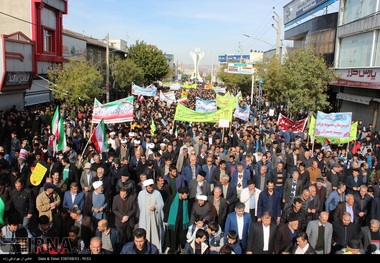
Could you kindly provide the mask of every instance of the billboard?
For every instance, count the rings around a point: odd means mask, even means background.
[[[252,64],[238,63],[228,63],[227,73],[242,74],[250,74],[250,75],[254,73],[254,69]]]
[[[239,61],[241,59],[245,60],[249,60],[250,59],[250,55],[249,54],[247,55],[219,55],[218,57],[218,61],[222,63],[227,62],[227,60],[230,61]]]
[[[284,6],[283,10],[284,14],[284,23],[285,27],[289,26],[297,22],[302,19],[306,18],[312,14],[317,12],[321,10],[325,7],[330,5],[337,1],[338,0],[294,0]]]

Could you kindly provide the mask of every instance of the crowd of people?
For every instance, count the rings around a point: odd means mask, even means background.
[[[174,120],[176,106],[150,97],[135,101],[133,122],[107,124],[108,152],[97,152],[90,138],[94,128],[91,105],[83,105],[79,108],[60,107],[65,120],[67,148],[57,152],[51,122],[56,105],[40,105],[19,111],[16,107],[0,112],[0,253],[59,254],[307,254],[377,254],[380,244],[380,193],[379,189],[380,169],[380,139],[371,124],[365,125],[359,120],[357,140],[343,145],[330,145],[311,141],[306,131],[298,133],[281,130],[277,124],[277,113],[287,114],[278,107],[270,117],[264,103],[261,110],[250,104],[248,95],[240,103],[250,108],[250,120],[246,121],[233,118],[229,128],[221,128],[215,123],[178,122]],[[213,95],[208,91],[196,90],[196,96],[208,98]],[[36,182],[32,175],[40,171],[44,167],[41,181]],[[155,122],[156,130],[151,129],[151,119]]]

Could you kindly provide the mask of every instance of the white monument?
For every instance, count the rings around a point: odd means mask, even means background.
[[[194,72],[191,78],[189,79],[193,80],[195,79],[200,82],[203,82],[203,80],[201,76],[200,77],[199,68],[199,64],[200,60],[204,57],[204,52],[200,52],[200,49],[196,48],[195,47],[194,51],[190,51],[190,55],[192,58],[194,62]]]

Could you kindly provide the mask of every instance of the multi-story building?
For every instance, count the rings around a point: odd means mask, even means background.
[[[380,37],[379,33],[380,23],[380,0],[353,1],[346,0],[340,2],[335,54],[335,68],[340,77],[334,85],[333,89],[337,94],[338,109],[343,112],[348,111],[352,112],[353,119],[358,120],[363,120],[364,125],[373,124],[374,128],[379,121],[380,83]]]
[[[99,66],[104,76],[106,76],[107,64],[107,41],[94,38],[62,28],[62,16],[67,14],[68,0],[20,0],[16,1],[7,1],[1,4],[0,25],[0,109],[4,110],[9,109],[14,105],[19,109],[32,105],[54,101],[53,91],[55,86],[49,86],[49,81],[47,76],[48,70],[75,57],[84,59]],[[127,42],[120,39],[109,39],[109,56],[115,55],[125,59],[127,52]],[[113,91],[113,85],[109,90],[110,95],[118,96]]]
[[[307,5],[313,1],[292,0],[284,8],[285,26],[293,25],[291,29],[285,30],[284,40],[293,40],[294,48],[312,45],[317,53],[323,55],[328,66],[334,68],[339,77],[337,81],[331,84],[329,91],[332,111],[341,112],[352,112],[352,120],[362,120],[365,125],[372,124],[374,128],[380,119],[378,115],[380,98],[380,40],[379,36],[380,18],[380,0],[357,1],[353,0],[340,0],[338,12],[315,16],[314,13],[334,3],[337,0],[322,0],[312,5]],[[309,18],[306,22],[299,23],[301,19]]]
[[[63,15],[67,15],[67,0],[19,0],[17,1],[2,1],[1,5],[0,24],[0,93],[0,109],[6,109],[11,108],[14,104],[19,109],[29,105],[51,101],[53,97],[46,80],[44,80],[49,69],[57,63],[63,63],[62,21]]]

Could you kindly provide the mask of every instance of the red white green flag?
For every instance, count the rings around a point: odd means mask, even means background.
[[[52,120],[51,127],[52,133],[55,137],[56,142],[57,141],[59,137],[59,123],[60,117],[59,106],[57,106],[54,114]]]
[[[95,129],[91,138],[92,143],[93,143],[95,148],[99,154],[102,154],[103,152],[107,152],[108,150],[107,136],[103,119],[101,119],[100,123],[97,125]]]
[[[59,122],[58,130],[59,134],[58,141],[57,149],[58,151],[62,151],[66,150],[66,144],[67,146],[66,137],[65,126],[63,117],[60,117]]]

